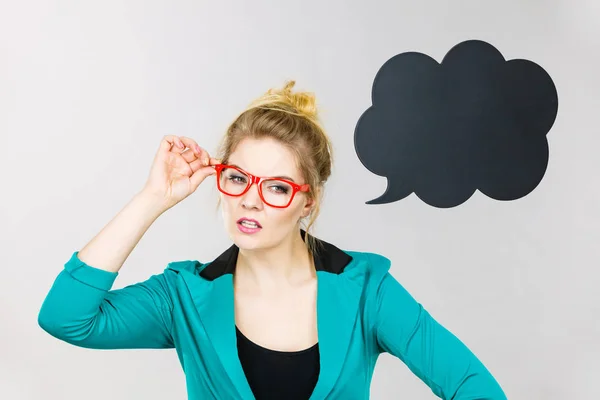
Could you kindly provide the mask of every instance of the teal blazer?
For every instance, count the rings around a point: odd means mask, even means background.
[[[38,324],[52,336],[77,346],[99,349],[175,348],[185,374],[189,399],[254,399],[237,354],[234,310],[233,273],[239,249],[234,244],[214,260],[206,263],[193,260],[170,262],[162,273],[151,276],[148,280],[115,290],[110,290],[118,274],[98,269],[86,264],[78,258],[78,251],[74,252],[59,274],[44,301],[38,316]],[[445,399],[507,399],[497,381],[475,355],[454,335],[438,323],[389,272],[390,262],[386,257],[373,253],[342,250],[320,239],[323,248],[314,256],[317,273],[317,322],[320,359],[320,374],[311,399],[368,399],[373,372],[379,355],[384,351],[397,357],[439,397]]]

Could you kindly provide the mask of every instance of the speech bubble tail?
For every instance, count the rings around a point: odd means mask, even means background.
[[[367,201],[366,204],[384,204],[389,203],[400,200],[410,195],[413,191],[405,184],[399,182],[399,180],[395,180],[394,182],[389,178],[387,178],[388,184],[386,190],[380,197]]]

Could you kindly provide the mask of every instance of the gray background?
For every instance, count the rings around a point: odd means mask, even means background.
[[[342,248],[382,253],[393,260],[392,274],[443,324],[460,337],[485,362],[511,399],[595,399],[600,397],[600,294],[598,290],[598,232],[600,189],[598,151],[600,8],[598,1],[407,1],[314,1],[279,2],[239,1],[101,1],[2,1],[0,8],[0,131],[2,136],[1,181],[0,399],[185,399],[184,377],[174,351],[100,351],[80,349],[55,340],[37,326],[37,313],[50,285],[72,253],[87,243],[142,187],[161,137],[166,134],[189,135],[212,152],[228,123],[252,99],[287,79],[297,79],[297,88],[316,92],[324,124],[335,144],[336,163],[315,233]],[[543,181],[529,196],[513,202],[496,202],[477,192],[462,206],[446,210],[429,207],[413,195],[403,201],[375,207],[364,204],[384,192],[387,180],[369,173],[360,163],[353,147],[353,130],[359,116],[370,105],[371,83],[381,64],[403,51],[421,51],[440,61],[451,47],[465,39],[483,39],[498,48],[506,58],[525,58],[540,64],[552,77],[560,93],[557,121],[549,134],[550,162]],[[191,259],[210,261],[230,244],[215,208],[217,196],[213,178],[198,191],[157,220],[126,262],[114,287],[121,287],[160,272],[169,261]],[[372,385],[373,399],[432,399],[436,397],[397,359],[385,354],[379,360]]]

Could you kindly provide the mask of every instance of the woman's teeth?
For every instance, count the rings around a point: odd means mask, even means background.
[[[257,224],[252,222],[242,221],[240,224],[246,227],[251,228],[258,228]]]

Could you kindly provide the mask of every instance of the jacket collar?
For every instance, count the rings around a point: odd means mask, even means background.
[[[317,272],[317,322],[320,358],[320,373],[317,384],[310,399],[325,399],[333,389],[342,369],[351,340],[352,333],[357,319],[359,302],[362,292],[361,273],[365,270],[357,265],[365,261],[355,259],[349,254],[327,242],[317,239],[319,249],[315,253],[314,259]],[[250,400],[254,398],[238,357],[235,327],[233,277],[239,247],[233,245],[199,271],[193,272],[189,270],[173,267],[179,274],[177,284],[180,290],[189,292],[190,306],[200,319],[213,348],[225,371],[232,385],[223,385],[224,390],[230,390],[231,397]],[[301,234],[304,239],[307,232],[302,230]],[[197,354],[198,359],[202,359],[201,355]],[[223,398],[229,397],[223,393]],[[199,333],[192,333],[193,337]]]
[[[344,269],[352,260],[351,256],[334,245],[319,239],[315,238],[317,245],[314,258],[316,272],[321,271],[336,274],[342,273]],[[212,281],[226,274],[233,274],[239,252],[239,248],[233,244],[200,272],[200,276],[207,280]],[[306,237],[306,231],[301,229],[301,235],[304,241]]]

